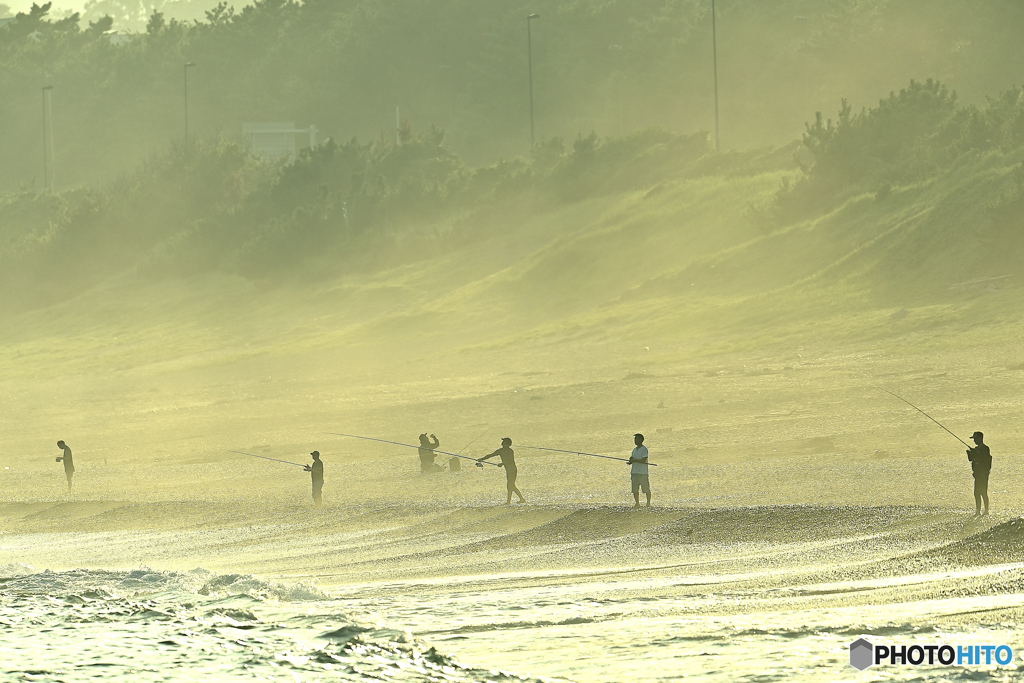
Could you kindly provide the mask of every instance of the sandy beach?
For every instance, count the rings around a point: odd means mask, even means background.
[[[623,681],[637,667],[637,655],[614,638],[663,636],[640,657],[665,681],[693,675],[712,680],[911,680],[915,670],[873,670],[855,677],[846,660],[848,644],[858,637],[1010,640],[1024,602],[1020,480],[1024,459],[1007,447],[1018,435],[1016,388],[1020,371],[1012,344],[973,345],[970,357],[988,368],[984,379],[964,369],[962,351],[933,349],[930,335],[901,341],[902,353],[880,354],[870,343],[832,349],[808,347],[752,360],[744,353],[678,361],[650,358],[644,349],[537,346],[529,363],[489,372],[511,353],[502,347],[474,351],[459,377],[437,381],[445,356],[376,361],[377,353],[309,352],[207,361],[190,356],[182,367],[143,363],[110,375],[70,345],[48,363],[10,365],[5,404],[11,431],[0,476],[0,560],[11,576],[26,572],[171,572],[165,576],[214,576],[206,581],[275,604],[295,591],[314,602],[300,608],[378,624],[456,658],[466,667],[585,682]],[[444,450],[478,458],[512,436],[526,505],[504,506],[504,474],[494,466],[420,476],[416,449],[334,435],[335,430],[412,444],[423,430],[438,432]],[[963,435],[982,425],[993,437],[992,516],[974,520],[970,470],[961,443],[877,387],[897,388]],[[625,457],[638,427],[648,433],[654,508],[633,511],[626,463],[527,448],[533,445]],[[75,449],[75,485],[69,494],[53,447],[36,436],[51,432]],[[304,463],[315,448],[325,460],[324,508],[314,510]],[[997,667],[991,680],[1013,675],[1015,668]],[[142,352],[129,344],[119,354]]]
[[[243,574],[272,585],[299,586],[344,612],[406,632],[469,665],[579,681],[615,681],[637,664],[627,652],[617,651],[608,632],[639,633],[665,624],[677,638],[656,651],[660,662],[655,680],[675,680],[685,674],[720,680],[775,671],[781,680],[803,666],[809,681],[828,674],[852,681],[843,646],[857,634],[892,637],[969,637],[994,631],[1008,636],[1024,612],[1024,524],[1003,512],[977,522],[960,510],[931,506],[842,506],[804,505],[659,507],[636,512],[623,505],[530,504],[525,506],[378,503],[329,505],[317,512],[300,503],[193,500],[157,502],[101,501],[6,503],[0,506],[0,552],[11,561],[6,572],[83,569],[208,572],[230,586]],[[714,662],[740,647],[753,647],[744,667],[718,669]],[[568,659],[552,638],[588,651],[585,661]],[[281,595],[250,588],[260,598],[277,604]],[[694,647],[715,657],[695,660]]]

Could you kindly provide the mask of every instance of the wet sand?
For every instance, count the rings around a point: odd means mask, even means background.
[[[316,588],[332,598],[332,607],[409,632],[465,664],[582,681],[617,681],[635,665],[634,654],[616,652],[609,635],[662,628],[676,634],[663,648],[646,652],[644,658],[660,665],[654,680],[669,680],[686,671],[705,674],[712,680],[744,679],[746,675],[791,678],[781,664],[796,657],[807,658],[805,680],[846,673],[844,645],[861,634],[900,639],[934,632],[961,638],[1004,631],[1024,615],[1024,522],[1002,512],[980,520],[948,507],[895,505],[873,506],[795,505],[727,506],[689,505],[634,511],[623,505],[337,503],[316,511],[301,503],[192,500],[157,502],[89,501],[0,504],[0,557],[37,569],[207,570],[220,575],[252,574],[264,581]],[[730,649],[747,647],[749,662],[720,669],[694,658],[694,647],[727,656]],[[585,662],[568,655],[575,649],[588,652]]]
[[[860,636],[911,642],[1009,642],[1024,615],[1024,525],[1014,522],[1019,515],[1018,460],[1000,451],[992,484],[993,516],[974,521],[966,459],[953,454],[808,454],[687,464],[678,453],[661,453],[652,474],[655,508],[632,511],[625,465],[569,457],[556,459],[519,450],[520,484],[529,504],[504,506],[504,476],[496,468],[420,477],[414,449],[367,448],[344,460],[336,440],[321,448],[327,463],[324,509],[313,510],[307,474],[295,467],[236,456],[189,464],[173,458],[147,463],[83,464],[70,497],[46,471],[3,475],[21,491],[28,479],[40,483],[46,495],[7,497],[0,505],[0,563],[47,569],[204,570],[320,589],[331,601],[298,609],[351,615],[411,634],[467,666],[590,683],[626,681],[641,664],[656,683],[688,676],[714,681],[913,680],[921,671],[882,669],[858,680],[846,662],[848,644]],[[1003,668],[991,680],[1011,680],[1017,670]],[[622,644],[635,639],[648,644],[640,651]],[[268,448],[271,456],[299,457]]]
[[[216,572],[242,572],[283,581],[307,581],[326,588],[378,585],[389,592],[399,583],[435,583],[443,593],[481,576],[500,576],[504,582],[582,584],[614,578],[689,577],[696,583],[728,584],[766,592],[796,590],[792,597],[809,598],[794,587],[854,581],[878,583],[849,591],[821,591],[819,598],[835,605],[902,601],[957,593],[942,578],[942,573],[982,567],[996,575],[1008,570],[996,568],[1024,561],[1024,530],[1004,512],[980,519],[947,508],[906,506],[839,506],[659,507],[635,512],[626,506],[576,506],[546,504],[471,506],[375,504],[329,506],[319,511],[292,505],[276,509],[218,502],[95,502],[0,504],[0,551],[5,559],[43,569],[154,569],[183,571],[199,567]],[[992,578],[984,570],[968,584],[989,589]],[[723,603],[718,612],[734,609]]]

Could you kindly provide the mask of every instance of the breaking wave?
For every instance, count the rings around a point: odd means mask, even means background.
[[[0,572],[0,680],[77,681],[104,679],[157,680],[341,680],[446,681],[457,682],[529,680],[509,673],[468,668],[410,634],[355,615],[339,612],[328,596],[311,584],[279,584],[243,574],[213,574],[200,568],[188,572],[75,570],[66,572],[34,571],[25,565],[9,565]]]

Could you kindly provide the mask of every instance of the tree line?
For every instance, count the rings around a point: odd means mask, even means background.
[[[395,137],[395,112],[418,125],[444,128],[448,146],[471,165],[486,165],[529,152],[527,15],[541,14],[532,24],[533,78],[537,139],[574,138],[579,133],[619,136],[652,126],[687,134],[714,126],[710,0],[545,0],[459,0],[259,0],[239,8],[221,1],[196,18],[196,3],[183,0],[89,0],[85,15],[51,16],[51,3],[37,4],[0,28],[0,191],[43,183],[42,87],[51,86],[53,168],[58,189],[111,179],[184,135],[184,64],[195,63],[188,73],[189,126],[195,135],[240,140],[243,122],[292,121],[301,129],[312,124],[333,139]],[[1016,28],[1024,19],[1024,6],[1013,0],[994,0],[981,6],[969,0],[806,0],[721,0],[717,3],[718,55],[722,141],[726,149],[781,142],[797,137],[804,114],[844,97],[865,103],[915,77],[939,76],[971,102],[1007,88],[1024,69]]]

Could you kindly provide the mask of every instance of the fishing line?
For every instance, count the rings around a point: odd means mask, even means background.
[[[411,448],[419,449],[421,447],[413,445],[370,437],[339,433],[325,432],[327,434],[373,441]],[[476,462],[482,464],[476,459],[471,457],[439,450],[431,449],[435,452]],[[484,462],[487,464],[492,465],[497,467],[498,465],[494,463]]]
[[[973,448],[962,439],[947,428],[943,424],[936,420],[927,413],[902,397],[881,387],[874,387],[885,392],[909,405],[940,427],[970,449]]]
[[[595,454],[571,450],[567,450],[530,446],[520,446],[520,448],[549,451],[587,456],[592,457],[615,460],[629,463],[628,459],[618,457]],[[651,466],[657,466],[655,463],[647,463]]]
[[[305,468],[308,465],[278,459],[265,456],[258,455],[250,453],[226,449],[229,452],[270,460],[283,463],[297,466]]]
[[[458,451],[458,454],[460,454],[481,438],[493,428],[490,426],[486,429],[470,442]],[[451,460],[451,458],[443,464],[442,467],[448,465]]]
[[[478,435],[475,439],[458,451],[460,454],[481,438],[487,433],[494,427],[489,427]]]

